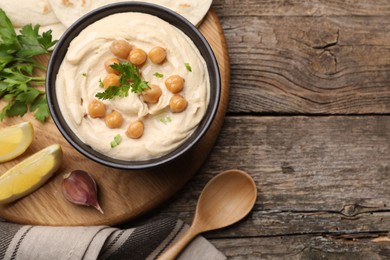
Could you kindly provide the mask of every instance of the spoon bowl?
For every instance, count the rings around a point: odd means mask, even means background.
[[[237,222],[246,216],[251,210],[256,202],[257,194],[256,184],[250,175],[245,172],[238,170],[229,170],[220,173],[216,176],[206,185],[201,194],[198,201],[194,218],[191,226],[183,236],[171,247],[159,257],[160,260],[169,259],[175,259],[190,241],[199,234],[208,231],[218,229],[228,226]]]
[[[193,225],[204,232],[207,231],[222,228],[228,226],[240,220],[248,214],[253,207],[256,200],[257,194],[256,185],[250,175],[242,171],[236,170],[229,170],[219,174],[212,179],[205,187],[199,198],[193,223]]]

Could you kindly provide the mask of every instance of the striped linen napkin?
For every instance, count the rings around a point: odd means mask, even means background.
[[[116,259],[120,260],[127,259],[155,259],[189,228],[183,221],[172,218],[164,218],[138,227],[126,229],[122,229],[105,226],[52,227],[44,226],[19,225],[0,220],[0,259],[11,260],[42,260],[51,259],[60,260],[65,259],[70,260],[87,259]],[[178,259],[201,259],[214,260],[225,259],[227,258],[208,241],[204,237],[199,236],[186,248]]]

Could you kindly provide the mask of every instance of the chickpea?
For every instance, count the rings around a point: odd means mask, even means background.
[[[148,54],[149,59],[155,64],[159,64],[163,63],[163,62],[166,58],[166,50],[163,48],[158,46],[153,48],[152,48]]]
[[[105,115],[106,111],[106,107],[104,103],[100,101],[95,99],[88,105],[88,111],[89,115],[93,118],[103,118]]]
[[[144,102],[148,103],[153,104],[157,103],[159,99],[162,94],[162,92],[161,88],[157,85],[150,85],[150,88],[147,89],[142,92],[142,94]]]
[[[183,89],[185,80],[181,77],[178,75],[172,75],[165,80],[165,84],[168,90],[175,94],[180,92]]]
[[[105,68],[108,73],[110,73],[118,75],[120,74],[120,72],[112,68],[111,65],[113,65],[115,63],[119,64],[120,62],[121,61],[117,58],[111,58],[107,60],[106,60],[104,64]]]
[[[126,134],[129,138],[136,139],[140,138],[143,135],[144,131],[144,125],[142,121],[137,120],[137,121],[132,122],[127,129]]]
[[[120,86],[120,77],[118,75],[111,73],[110,73],[104,78],[103,83],[103,87],[106,89],[111,86]]]
[[[106,125],[110,128],[117,128],[121,127],[122,123],[123,123],[123,118],[122,116],[119,112],[115,111],[114,111],[109,114],[105,116],[105,121]]]
[[[127,58],[132,48],[132,46],[125,40],[119,39],[121,40],[114,40],[110,46],[110,51],[116,56],[120,58],[125,59]]]
[[[133,48],[135,49],[132,49],[128,57],[129,62],[135,65],[140,66],[144,64],[147,58],[147,54],[142,49],[138,48]]]
[[[170,100],[170,102],[169,103],[171,112],[175,113],[179,113],[185,110],[188,104],[188,103],[184,98],[183,96],[179,95],[174,95]]]

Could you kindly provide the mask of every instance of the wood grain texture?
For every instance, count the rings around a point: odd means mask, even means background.
[[[291,0],[244,0],[240,1],[234,0],[213,0],[213,8],[219,13],[223,13],[223,17],[228,16],[235,16],[239,17],[250,16],[314,16],[375,16],[390,15],[390,3],[386,0],[379,0],[374,2],[362,0],[348,0],[344,1],[332,0],[313,0],[309,1]]]
[[[53,225],[98,225],[102,224],[113,225],[136,217],[155,207],[171,196],[195,174],[203,163],[209,153],[222,126],[227,106],[229,91],[229,64],[225,41],[218,19],[214,12],[210,11],[200,29],[209,41],[218,59],[222,80],[222,89],[220,105],[216,117],[208,131],[198,144],[187,154],[168,166],[145,171],[124,171],[108,168],[93,162],[85,158],[69,145],[61,135],[51,120],[45,123],[40,123],[33,119],[31,114],[27,115],[22,118],[16,118],[8,119],[1,123],[1,127],[14,124],[23,120],[29,120],[33,122],[35,133],[33,144],[23,156],[15,160],[0,165],[0,172],[4,172],[25,157],[53,143],[58,143],[63,147],[64,157],[62,167],[48,183],[32,194],[14,203],[2,206],[0,210],[1,217],[14,222],[26,224]],[[101,214],[92,208],[77,206],[66,201],[61,192],[61,184],[63,174],[76,169],[83,169],[93,175],[99,187],[99,199],[105,214]]]
[[[213,7],[221,20],[228,46],[231,64],[231,92],[227,118],[216,145],[201,171],[193,178],[166,204],[138,221],[142,222],[172,215],[191,223],[197,199],[203,186],[218,172],[231,168],[238,168],[248,172],[254,177],[259,191],[257,203],[253,212],[241,222],[225,229],[206,233],[206,237],[230,259],[390,259],[389,227],[390,223],[390,123],[390,2],[385,0],[376,1],[356,0],[315,0],[311,1],[285,0],[213,0]]]
[[[211,240],[215,245],[228,255],[228,259],[246,259],[250,260],[259,259],[273,259],[290,260],[313,259],[342,260],[375,260],[388,259],[390,256],[390,249],[385,243],[379,242],[375,242],[380,236],[368,236],[363,234],[360,236],[354,236],[336,237],[316,235],[310,236],[303,235],[276,237],[254,238],[245,238],[234,240],[223,239],[219,240]]]
[[[258,1],[215,1],[214,7],[221,18],[229,48],[231,60],[232,85],[229,112],[240,113],[258,113],[267,114],[272,113],[295,114],[382,114],[390,112],[390,25],[389,15],[390,6],[388,1]]]
[[[259,192],[257,202],[254,209],[249,216],[239,223],[221,230],[210,232],[205,235],[209,239],[230,258],[245,259],[289,259],[317,259],[318,253],[325,259],[348,259],[357,254],[379,256],[388,256],[390,241],[384,240],[373,243],[372,239],[388,235],[390,222],[390,116],[331,116],[321,117],[293,116],[283,117],[230,116],[225,119],[225,124],[212,153],[201,171],[172,198],[171,202],[148,216],[148,221],[162,217],[174,215],[190,224],[194,213],[196,200],[205,184],[219,171],[229,168],[238,168],[249,172],[255,180]],[[263,252],[263,247],[271,247]]]

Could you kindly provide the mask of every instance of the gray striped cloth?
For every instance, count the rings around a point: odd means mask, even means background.
[[[157,259],[160,254],[182,235],[189,227],[180,220],[172,218],[167,218],[134,228],[122,229],[105,226],[54,227],[40,226],[20,225],[7,222],[0,220],[0,259],[11,260],[36,260],[56,259],[60,260],[97,259],[116,259],[120,260],[127,259]],[[202,259],[213,260],[225,259],[227,258],[208,241],[204,237],[199,236],[188,246],[180,256],[179,259]]]

